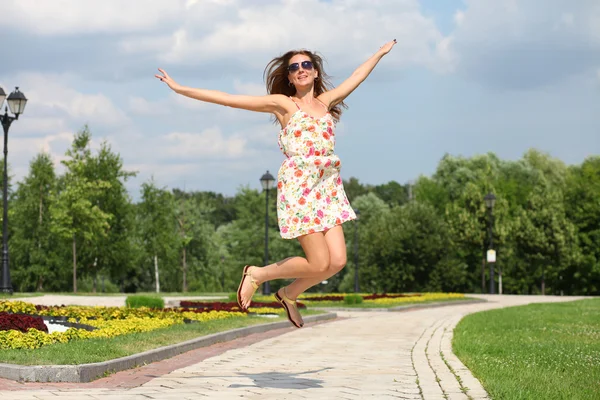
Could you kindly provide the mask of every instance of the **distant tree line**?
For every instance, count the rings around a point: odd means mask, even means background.
[[[569,166],[539,151],[530,150],[518,161],[505,161],[490,153],[469,158],[444,155],[432,177],[421,176],[410,184],[388,183],[380,185],[361,184],[355,177],[343,182],[352,204],[360,213],[359,221],[343,224],[348,247],[348,266],[343,272],[312,290],[327,292],[353,290],[354,266],[358,260],[361,292],[445,291],[488,292],[489,276],[484,254],[488,246],[488,215],[483,196],[492,191],[497,198],[493,212],[494,247],[497,251],[496,271],[502,269],[503,293],[530,294],[600,295],[600,156],[589,157],[580,165]],[[244,264],[263,264],[265,193],[245,187],[231,197],[208,191],[191,192],[161,188],[151,179],[140,187],[140,202],[134,203],[125,189],[125,181],[136,174],[123,169],[123,159],[104,141],[97,152],[90,150],[91,134],[87,126],[76,134],[63,162],[66,171],[59,177],[48,154],[40,153],[31,161],[28,175],[20,182],[9,186],[9,242],[12,280],[15,291],[96,291],[117,292],[160,291],[235,291]],[[276,218],[276,198],[272,193],[269,200],[269,257],[272,261],[303,253],[297,242],[280,239]],[[272,282],[274,290],[284,282]]]

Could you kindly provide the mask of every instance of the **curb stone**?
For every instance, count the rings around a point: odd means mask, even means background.
[[[312,310],[347,312],[395,312],[410,311],[418,309],[434,308],[447,306],[471,304],[484,303],[488,302],[488,300],[482,299],[474,299],[470,300],[459,300],[443,302],[419,303],[407,305],[403,305],[389,308],[347,308],[317,307],[313,307],[307,304],[307,307]]]
[[[166,359],[188,351],[222,342],[230,341],[235,339],[253,334],[289,327],[289,321],[282,321],[235,329],[209,335],[179,343],[150,350],[141,353],[102,362],[77,365],[56,365],[30,366],[0,363],[0,377],[23,382],[57,382],[86,383],[103,377],[108,374],[138,367],[142,365]],[[336,313],[326,313],[328,314],[312,315],[304,318],[306,323],[337,319]]]

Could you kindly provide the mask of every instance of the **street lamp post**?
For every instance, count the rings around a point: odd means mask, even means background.
[[[488,249],[493,251],[493,209],[495,202],[496,198],[494,194],[490,192],[484,198],[486,206],[488,210],[489,220],[489,245]],[[488,260],[490,267],[490,283],[489,294],[495,294],[494,271],[494,267],[495,259],[493,260]]]
[[[8,189],[7,162],[7,144],[9,127],[13,121],[18,119],[19,115],[23,113],[27,100],[22,92],[20,92],[18,87],[7,97],[3,89],[0,86],[0,112],[5,99],[7,100],[8,105],[5,109],[4,115],[0,115],[0,121],[2,125],[4,133],[4,160],[3,183],[3,229],[2,276],[2,280],[0,284],[0,291],[6,293],[13,293],[10,277],[9,262],[8,237]],[[8,107],[14,116],[8,115]]]
[[[355,209],[356,218],[355,222],[354,237],[354,268],[355,266],[354,275],[354,292],[357,293],[360,291],[359,285],[358,262],[358,221],[360,214],[359,210]]]
[[[268,219],[269,191],[272,187],[275,180],[268,170],[260,179],[262,186],[266,193],[265,224],[265,238],[264,261],[264,266],[268,265],[269,260],[268,253]],[[270,295],[270,285],[269,281],[265,281],[263,288],[263,295]]]

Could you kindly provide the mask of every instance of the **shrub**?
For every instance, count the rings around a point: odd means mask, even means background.
[[[154,296],[136,295],[132,295],[127,297],[126,302],[126,306],[130,308],[138,308],[142,307],[155,308],[161,309],[164,308],[164,300],[160,297]]]
[[[363,303],[363,297],[360,295],[354,294],[351,294],[344,296],[344,303],[349,305],[354,304],[359,304]]]
[[[118,285],[114,283],[107,278],[98,277],[96,280],[96,293],[119,293],[120,289]],[[93,277],[87,276],[78,280],[77,285],[78,291],[83,292],[92,293],[94,285],[93,281]]]

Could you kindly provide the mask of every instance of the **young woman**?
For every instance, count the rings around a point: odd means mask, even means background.
[[[390,51],[396,43],[395,39],[380,48],[376,53],[354,71],[351,76],[334,89],[328,81],[328,77],[323,70],[322,59],[315,53],[305,50],[290,51],[270,62],[265,70],[268,95],[262,96],[233,95],[213,90],[189,88],[178,84],[162,69],[155,76],[177,93],[198,100],[246,110],[269,113],[276,117],[282,128],[279,134],[279,146],[286,157],[278,173],[278,197],[277,206],[280,235],[286,239],[298,238],[306,257],[291,257],[263,267],[245,266],[237,293],[238,303],[243,310],[250,306],[252,297],[261,283],[275,279],[295,279],[291,284],[280,289],[274,296],[283,306],[291,323],[298,328],[303,327],[303,320],[296,306],[296,298],[309,288],[339,272],[346,265],[346,246],[341,224],[356,217],[345,195],[340,174],[341,162],[334,153],[335,137],[335,124],[341,116],[344,99],[366,79],[382,57]]]

